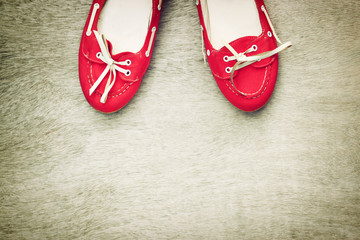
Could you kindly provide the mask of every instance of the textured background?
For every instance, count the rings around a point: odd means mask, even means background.
[[[360,6],[359,0],[273,0],[266,3],[280,39],[293,41],[294,47],[282,53],[277,87],[270,102],[264,109],[254,113],[244,113],[232,106],[220,93],[208,67],[203,63],[199,22],[194,2],[189,0],[165,1],[151,65],[138,93],[128,106],[118,113],[107,115],[95,111],[85,101],[79,84],[77,62],[80,37],[91,4],[90,0],[69,1],[57,0],[0,0],[0,113],[0,239],[360,239]]]

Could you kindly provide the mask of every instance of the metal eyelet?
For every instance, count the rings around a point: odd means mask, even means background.
[[[272,35],[271,31],[268,31],[267,34],[269,37],[272,37]]]
[[[101,52],[98,52],[96,55],[96,56],[98,59],[102,56]]]
[[[253,51],[257,51],[258,49],[257,45],[253,44],[255,45],[252,45],[252,47]]]
[[[131,71],[129,70],[127,70],[125,74],[126,76],[130,76],[131,75]]]
[[[231,73],[232,69],[231,67],[228,67],[225,69],[226,73]]]
[[[229,57],[228,56],[224,56],[223,58],[224,62],[229,62]]]

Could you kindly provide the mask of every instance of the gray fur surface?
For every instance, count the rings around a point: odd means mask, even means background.
[[[360,1],[310,0],[274,0],[265,2],[281,40],[292,40],[294,47],[280,54],[280,66],[277,87],[270,102],[264,109],[254,113],[244,113],[234,107],[223,97],[202,58],[200,26],[194,2],[189,0],[165,1],[151,65],[138,93],[128,106],[116,114],[106,115],[95,111],[85,101],[78,80],[78,50],[81,33],[91,4],[90,0],[69,1],[57,0],[0,0],[0,113],[1,124],[0,131],[0,239],[360,239]]]

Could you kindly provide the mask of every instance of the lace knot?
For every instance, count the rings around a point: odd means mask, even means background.
[[[102,73],[98,78],[90,89],[89,92],[90,97],[109,72],[109,74],[108,81],[107,81],[103,94],[102,94],[100,102],[102,103],[106,103],[106,102],[108,95],[114,84],[116,79],[116,73],[117,71],[122,73],[127,76],[131,75],[131,71],[120,67],[119,65],[121,65],[130,66],[131,62],[130,60],[127,60],[123,62],[118,62],[114,60],[111,56],[105,37],[94,30],[94,33],[98,42],[101,52],[99,52],[96,56],[103,62],[107,65],[103,72]]]
[[[239,53],[241,54],[237,54],[236,58],[237,62],[246,62],[247,60],[247,56],[243,53]]]

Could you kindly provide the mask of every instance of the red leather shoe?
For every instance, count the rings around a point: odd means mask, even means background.
[[[94,0],[87,19],[82,36],[79,53],[79,73],[80,83],[85,97],[91,106],[102,112],[109,113],[117,111],[126,105],[136,93],[140,85],[142,79],[149,65],[160,16],[162,0]]]
[[[259,109],[267,103],[271,96],[276,83],[278,68],[278,57],[277,53],[291,46],[291,42],[287,42],[282,44],[275,32],[263,0],[244,0],[234,1],[226,0],[222,1],[214,0],[197,0],[196,2],[203,33],[203,39],[210,68],[217,83],[224,96],[235,106],[244,111],[254,111]],[[282,45],[278,47],[277,42]]]

